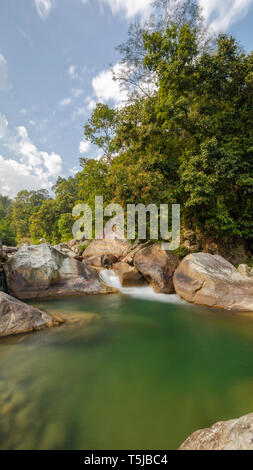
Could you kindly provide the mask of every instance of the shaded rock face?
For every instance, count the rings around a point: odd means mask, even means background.
[[[65,255],[47,244],[35,246],[22,245],[19,251],[12,257],[8,261],[5,265],[8,287],[10,294],[21,299],[48,298],[77,295],[105,293],[108,290],[102,285],[96,272],[75,259]]]
[[[228,241],[212,239],[211,237],[199,232],[198,229],[194,230],[189,230],[183,227],[182,242],[184,247],[188,250],[193,253],[198,252],[202,252],[211,254],[216,255],[220,255],[233,264],[237,264],[244,263],[246,259],[250,258],[252,255],[252,247],[248,246],[246,242],[242,240],[232,241],[226,240]]]
[[[142,249],[138,251],[134,258],[134,266],[154,288],[156,292],[165,293],[174,293],[175,291],[173,283],[173,275],[176,269],[179,264],[178,258],[170,252],[164,250],[158,245],[154,245]]]
[[[83,262],[89,265],[100,267],[110,267],[123,257],[125,257],[131,249],[131,246],[129,242],[125,240],[109,239],[104,239],[102,240],[93,240],[86,249],[83,254]]]
[[[97,268],[105,268],[107,269],[112,268],[115,263],[117,263],[118,259],[116,256],[108,254],[109,255],[103,255],[85,258],[83,259],[83,263],[89,266],[93,266]]]
[[[1,262],[0,263],[0,292],[8,293],[8,288],[6,278],[5,272]]]
[[[0,337],[41,330],[43,328],[48,328],[59,325],[61,321],[53,317],[47,313],[24,303],[5,293],[0,292]]]
[[[18,250],[18,248],[16,247],[3,246],[3,256],[4,256],[6,260],[10,257],[14,255]]]
[[[191,435],[181,446],[179,450],[253,450],[253,413],[252,413],[239,419],[232,420],[225,422],[219,422],[212,426],[211,428],[200,430]]]
[[[233,264],[238,264],[245,261],[245,260],[252,255],[248,251],[245,243],[241,242],[238,244],[225,243],[223,242],[210,239],[204,239],[202,245],[203,252],[215,255],[216,254],[221,256]]]
[[[235,269],[233,265],[220,256],[203,253],[196,253],[188,256],[181,262],[174,275],[173,281],[177,294],[188,302],[218,308],[237,311],[253,311],[253,281],[244,277]]]
[[[136,287],[143,286],[147,285],[147,281],[145,279],[136,268],[124,262],[116,263],[113,267],[114,272],[117,274],[120,280],[122,287]]]

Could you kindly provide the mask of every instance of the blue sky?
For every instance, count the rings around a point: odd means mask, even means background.
[[[83,138],[83,126],[98,100],[116,107],[123,97],[110,74],[110,65],[116,65],[120,58],[114,47],[126,40],[129,23],[138,15],[143,16],[148,14],[152,0],[1,0],[0,5],[0,193],[13,197],[22,189],[50,188],[58,175],[69,176],[79,169],[79,159],[81,155],[94,155],[94,151]],[[229,32],[236,36],[247,50],[252,50],[253,0],[199,0],[203,7],[206,20],[216,31],[221,30]]]

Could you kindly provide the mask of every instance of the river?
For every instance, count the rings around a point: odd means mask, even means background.
[[[32,334],[2,339],[0,343],[0,449],[157,449],[175,449],[195,430],[209,426],[219,420],[234,418],[253,411],[253,317],[249,315],[237,315],[190,305],[182,302],[176,296],[156,295],[151,288],[121,290],[120,294],[93,296],[36,302],[32,304],[53,313],[65,314],[79,319],[76,323]],[[113,285],[118,282],[112,274],[105,271],[103,275],[105,280]]]

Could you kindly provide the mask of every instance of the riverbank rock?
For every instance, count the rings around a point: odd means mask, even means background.
[[[44,328],[48,328],[59,325],[61,322],[58,318],[54,318],[47,313],[24,303],[7,294],[0,292],[0,337],[36,331],[40,330]]]
[[[100,240],[93,240],[86,249],[83,254],[83,261],[85,264],[97,267],[101,267],[110,268],[122,258],[128,254],[132,247],[127,240],[109,239],[104,239]]]
[[[63,243],[56,245],[53,247],[65,255],[69,256],[71,258],[77,259],[78,261],[82,261],[82,257],[78,255],[73,251],[69,248],[68,244]]]
[[[149,241],[144,243],[141,243],[141,241],[137,240],[132,244],[131,250],[121,261],[126,263],[132,266],[134,265],[134,258],[137,253],[141,250],[147,247],[154,245],[154,243],[153,241]]]
[[[250,277],[253,278],[253,268],[250,267],[246,264],[242,264],[237,268],[238,270],[238,272],[242,275],[246,277]]]
[[[179,264],[179,260],[175,255],[168,251],[163,250],[160,245],[152,245],[138,251],[134,258],[134,266],[154,288],[156,292],[163,293],[174,293],[175,291],[173,283],[173,275],[176,269]]]
[[[10,294],[20,299],[48,298],[90,294],[100,294],[109,292],[110,290],[101,284],[97,272],[73,258],[71,258],[52,247],[47,244],[42,244],[34,246],[23,245],[17,253],[12,257],[8,261],[4,266],[7,278],[7,283]]]
[[[13,247],[5,246],[4,244],[3,249],[3,254],[5,255],[6,259],[7,259],[15,254],[18,250],[18,248],[17,247]]]
[[[121,286],[124,287],[136,287],[143,286],[147,285],[147,281],[145,279],[136,268],[124,262],[116,263],[113,267],[114,272],[116,273],[120,280]]]
[[[177,294],[185,300],[189,302],[201,305],[235,311],[253,311],[253,281],[242,276],[233,265],[220,256],[203,253],[196,253],[188,256],[181,262],[174,275],[173,281]]]
[[[191,435],[181,446],[179,450],[249,450],[253,450],[253,412],[239,419],[232,420],[225,422],[219,422],[212,426],[211,428],[200,430]]]
[[[80,256],[82,256],[85,249],[86,249],[90,242],[89,240],[78,240],[74,239],[67,243],[69,249],[77,255]]]

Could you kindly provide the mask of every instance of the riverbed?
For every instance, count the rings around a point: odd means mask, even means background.
[[[33,334],[2,339],[0,343],[0,449],[175,449],[195,430],[209,426],[219,420],[231,419],[253,411],[253,317],[249,315],[237,315],[182,303],[175,295],[169,298],[138,295],[132,292],[102,296],[90,296],[32,303],[52,313],[68,315],[76,321],[71,324]]]

